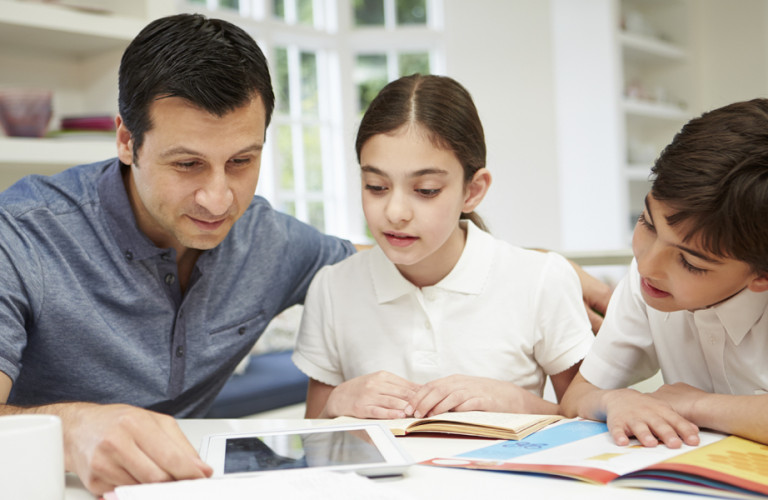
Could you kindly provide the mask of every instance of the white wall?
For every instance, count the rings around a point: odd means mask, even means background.
[[[471,92],[483,121],[488,151],[488,167],[494,178],[490,193],[477,210],[497,237],[520,245],[560,248],[560,212],[559,179],[557,167],[550,1],[537,0],[445,0],[445,24],[447,39],[446,73],[459,81]]]

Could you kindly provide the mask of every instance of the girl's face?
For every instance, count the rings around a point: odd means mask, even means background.
[[[463,168],[453,152],[435,147],[420,126],[404,126],[392,133],[375,135],[364,144],[360,153],[362,176],[362,205],[369,228],[378,245],[406,278],[417,286],[432,286],[447,275],[457,262],[463,250],[466,235],[459,225],[461,212],[471,212],[482,199],[491,180],[486,169],[480,169],[471,182],[465,186]]]
[[[646,206],[635,228],[633,236],[633,252],[636,258],[641,279],[641,292],[646,303],[655,309],[665,312],[702,309],[720,303],[747,287],[759,293],[768,287],[768,277],[758,276],[745,262],[730,258],[719,257],[704,250],[695,240],[685,242],[679,228],[668,225],[667,218],[672,212],[666,204],[655,199],[649,194],[646,198]]]

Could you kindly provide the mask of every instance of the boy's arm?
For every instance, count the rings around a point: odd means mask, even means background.
[[[669,404],[681,415],[700,427],[740,436],[768,445],[768,421],[765,416],[768,415],[768,394],[750,395],[729,395],[708,393],[683,383],[665,385],[652,394],[652,396]]]
[[[631,389],[621,389],[603,390],[590,383],[579,372],[572,382],[563,398],[560,409],[568,417],[580,417],[593,420],[605,421],[615,443],[619,445],[628,445],[630,437],[635,437],[644,446],[653,447],[661,442],[670,448],[679,448],[683,442],[689,445],[697,445],[699,441],[697,427],[674,409],[666,400]]]

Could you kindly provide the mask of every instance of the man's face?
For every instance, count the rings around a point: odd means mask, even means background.
[[[705,251],[696,240],[684,241],[681,229],[667,224],[667,217],[673,213],[665,203],[654,199],[650,193],[646,199],[646,207],[634,230],[633,241],[633,252],[636,258],[641,279],[641,292],[646,303],[655,309],[666,312],[701,309],[714,305],[727,299],[748,287],[755,291],[764,291],[765,278],[757,275],[748,264],[739,260],[717,256]]]
[[[255,97],[246,105],[221,117],[203,111],[182,98],[170,97],[157,100],[150,107],[151,128],[147,133],[134,161],[132,155],[133,144],[129,132],[118,117],[118,148],[120,160],[131,167],[126,181],[130,200],[140,229],[159,247],[174,247],[180,255],[187,249],[207,250],[215,247],[224,239],[235,222],[249,206],[256,189],[265,134],[265,109],[260,97]]]

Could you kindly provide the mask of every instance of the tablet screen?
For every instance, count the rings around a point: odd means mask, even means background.
[[[225,446],[224,473],[256,472],[277,469],[287,469],[309,467],[320,467],[369,464],[384,462],[384,458],[372,441],[366,430],[337,430],[331,432],[311,433],[281,434],[227,438]]]

